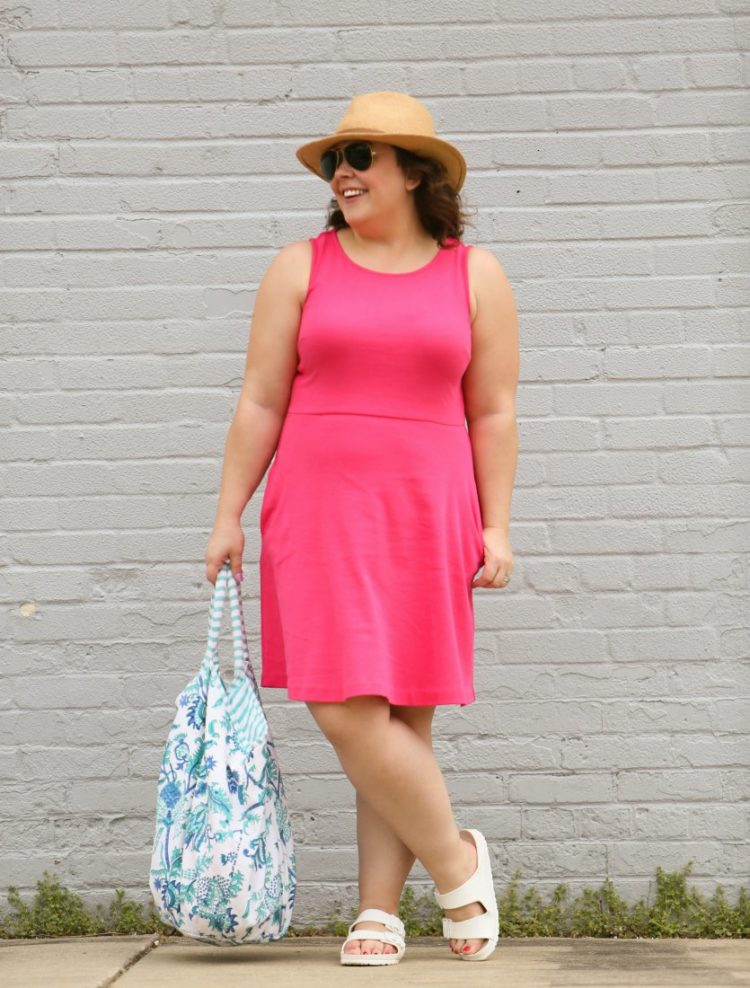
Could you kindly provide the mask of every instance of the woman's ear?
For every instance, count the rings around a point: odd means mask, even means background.
[[[412,191],[421,185],[423,177],[423,175],[419,173],[412,173],[411,177],[407,172],[406,183],[407,191]]]

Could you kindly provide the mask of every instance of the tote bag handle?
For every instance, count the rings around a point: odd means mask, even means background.
[[[218,654],[218,647],[225,601],[229,597],[234,661],[234,678],[248,675],[255,686],[255,678],[250,661],[241,598],[229,563],[225,563],[218,573],[210,605],[208,624],[207,646],[204,661],[219,665]]]

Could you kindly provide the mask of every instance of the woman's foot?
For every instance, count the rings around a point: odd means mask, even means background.
[[[391,944],[385,943],[380,940],[354,940],[344,946],[345,953],[368,954],[395,953],[397,949]],[[386,928],[384,924],[369,920],[365,920],[355,925],[353,930],[362,929],[385,930]]]
[[[460,881],[454,886],[457,887],[468,879],[476,872],[478,865],[478,852],[472,836],[468,831],[459,831],[466,856],[466,869]],[[478,901],[458,908],[445,910],[444,915],[450,919],[457,921],[467,919],[483,914],[487,911]],[[487,939],[450,939],[450,945],[453,953],[475,953],[487,943]]]

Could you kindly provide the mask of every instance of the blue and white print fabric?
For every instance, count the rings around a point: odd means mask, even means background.
[[[281,939],[289,931],[296,891],[296,864],[291,824],[275,749],[249,657],[241,599],[228,563],[218,573],[210,608],[207,649],[199,672],[177,698],[175,717],[164,750],[158,784],[157,817],[150,872],[150,887],[161,918],[187,936],[219,944],[238,944]],[[217,653],[224,603],[228,596],[230,604],[235,676],[229,685],[222,679]]]

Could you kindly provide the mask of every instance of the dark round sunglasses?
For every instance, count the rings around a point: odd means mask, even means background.
[[[374,158],[379,152],[373,151],[370,144],[364,141],[357,141],[346,144],[341,148],[329,148],[320,156],[320,164],[321,172],[326,181],[331,181],[342,158],[353,168],[358,171],[364,171],[371,167]]]

